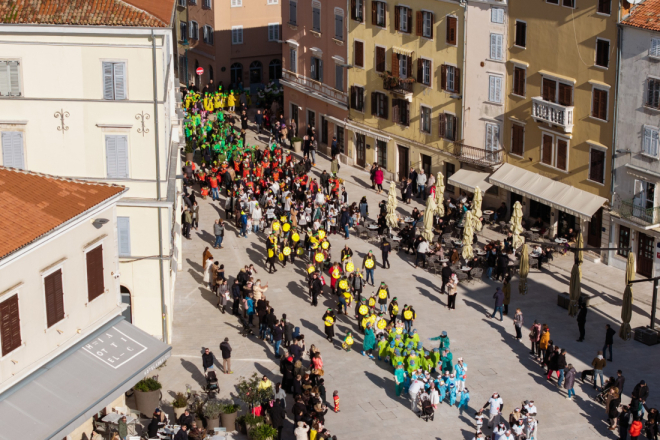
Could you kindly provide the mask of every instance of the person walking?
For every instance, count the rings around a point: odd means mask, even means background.
[[[231,371],[231,353],[232,349],[229,343],[229,338],[225,337],[223,342],[219,345],[222,353],[223,365],[223,370],[224,374],[233,374],[233,371]]]
[[[571,400],[575,395],[574,386],[575,380],[577,373],[576,369],[574,368],[572,364],[568,364],[564,371],[565,380],[564,384],[564,388],[567,390],[568,394],[567,399]]]
[[[247,238],[247,223],[248,225],[247,214],[243,211],[241,211],[240,220],[240,225],[241,229],[239,235],[245,238]]]
[[[385,236],[384,238],[383,236],[382,245],[381,243],[382,259],[382,264],[383,268],[387,268],[388,269],[390,268],[390,264],[388,258],[390,253],[392,249],[391,245]]]
[[[377,165],[374,175],[374,182],[376,186],[377,190],[377,193],[380,194],[383,190],[382,185],[384,178],[383,172],[381,168]]]
[[[451,277],[453,273],[452,269],[450,268],[446,262],[442,264],[441,277],[442,279],[441,294],[445,294],[446,292],[446,286],[450,280]]]
[[[424,200],[426,199],[426,195],[425,188],[427,181],[427,177],[425,173],[423,167],[418,174],[416,178],[417,180],[418,198],[420,198]]]
[[[503,400],[496,391],[486,403],[483,407],[483,409],[489,408],[489,418],[488,427],[492,428],[496,427],[500,424],[501,416],[501,412],[503,408]]]
[[[516,336],[515,337],[518,341],[522,342],[522,327],[524,322],[523,315],[521,309],[517,308],[513,319],[514,327],[516,332]]]
[[[583,342],[585,337],[585,328],[587,312],[587,308],[585,304],[581,302],[579,305],[579,311],[577,315],[577,320],[579,331],[579,338],[576,342]]]
[[[429,245],[426,239],[422,237],[417,247],[417,253],[414,268],[416,268],[420,265],[419,262],[421,261],[424,268],[426,267],[426,255],[429,250]]]
[[[314,272],[312,276],[313,279],[311,287],[312,293],[312,301],[311,306],[318,306],[318,295],[322,294],[323,285],[319,277],[318,272]]]
[[[498,286],[495,293],[494,293],[493,297],[495,301],[494,306],[494,310],[491,316],[489,317],[494,318],[497,312],[499,311],[500,315],[500,320],[502,323],[503,319],[503,309],[504,293],[501,288],[501,287]]]
[[[215,241],[213,245],[214,249],[223,249],[222,244],[224,237],[225,230],[223,221],[220,218],[215,221],[214,228]]]
[[[362,268],[366,271],[366,283],[369,283],[369,278],[371,278],[371,285],[374,286],[374,272],[376,265],[376,259],[371,250],[370,250],[363,260]]]
[[[593,377],[594,383],[594,389],[597,389],[597,381],[598,377],[600,378],[601,388],[605,386],[604,385],[603,370],[607,363],[603,356],[603,352],[599,350],[597,356],[593,359],[591,364],[594,369],[594,373]]]
[[[334,325],[336,320],[336,316],[331,308],[328,308],[322,318],[324,322],[325,326],[325,332],[326,338],[329,342],[333,342],[334,335]]]
[[[530,331],[529,336],[531,347],[530,354],[536,356],[540,355],[540,348],[539,346],[541,334],[541,324],[535,319]]]
[[[448,289],[448,298],[447,307],[450,311],[455,309],[455,305],[457,293],[458,280],[456,275],[452,273],[450,280],[447,285]]]
[[[609,324],[606,324],[606,328],[605,343],[602,351],[605,356],[606,353],[608,348],[609,350],[609,357],[608,361],[611,362],[613,361],[612,351],[613,343],[613,339],[616,332]]]
[[[210,368],[214,365],[215,358],[213,354],[210,350],[209,348],[205,348],[204,352],[202,355],[202,359],[204,374]]]

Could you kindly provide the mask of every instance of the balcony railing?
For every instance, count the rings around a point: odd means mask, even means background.
[[[532,117],[538,121],[548,122],[548,123],[559,126],[567,133],[572,133],[573,125],[573,120],[574,106],[565,106],[547,101],[546,101],[541,97],[532,97]]]
[[[660,207],[646,208],[637,204],[632,200],[621,201],[620,212],[621,216],[632,221],[649,225],[654,225],[660,223]]]
[[[485,167],[492,167],[501,164],[503,160],[503,150],[500,149],[493,151],[466,145],[461,142],[453,142],[453,154],[457,157],[459,161]]]
[[[390,76],[383,76],[383,88],[390,91],[394,93],[405,95],[413,93],[413,82],[401,79],[396,77]]]
[[[326,85],[320,82],[296,73],[283,69],[282,74],[282,79],[303,87],[310,89],[315,92],[320,93],[328,97],[346,104],[348,103],[348,94]]]

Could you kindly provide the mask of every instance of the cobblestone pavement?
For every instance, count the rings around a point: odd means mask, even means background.
[[[224,264],[231,283],[242,265],[254,263],[258,271],[255,277],[270,286],[266,294],[279,317],[284,312],[305,334],[307,345],[316,344],[322,351],[328,397],[337,389],[341,398],[341,413],[326,415],[326,427],[340,439],[353,439],[376,435],[378,439],[401,438],[472,439],[474,431],[474,409],[482,406],[495,390],[504,398],[505,417],[525,399],[535,400],[539,413],[539,434],[546,439],[590,439],[615,436],[607,430],[605,409],[591,399],[596,394],[591,385],[576,381],[577,398],[573,401],[565,400],[566,392],[544,378],[542,368],[529,356],[528,331],[523,330],[524,344],[515,340],[512,317],[516,307],[523,309],[526,329],[536,319],[550,326],[552,338],[557,345],[568,350],[568,359],[578,371],[586,369],[603,345],[605,324],[613,323],[618,330],[624,272],[587,261],[583,267],[583,290],[597,294],[600,300],[588,313],[586,342],[577,343],[577,323],[557,303],[557,293],[568,291],[572,258],[568,256],[557,258],[542,271],[531,269],[528,296],[519,296],[515,279],[512,288],[511,315],[502,322],[485,315],[491,312],[496,283],[489,280],[460,286],[455,312],[445,308],[446,296],[439,294],[439,277],[423,269],[414,269],[411,257],[402,252],[390,256],[392,268],[388,270],[378,267],[375,273],[376,282],[385,281],[401,304],[413,304],[419,316],[415,324],[426,346],[432,346],[426,338],[437,336],[443,329],[449,333],[454,360],[463,356],[469,367],[466,385],[471,391],[470,410],[462,414],[445,404],[439,407],[434,421],[425,423],[412,414],[408,399],[395,397],[393,374],[384,362],[372,361],[357,351],[344,352],[337,341],[332,345],[324,339],[321,317],[326,307],[335,305],[334,299],[326,294],[317,308],[311,307],[303,283],[305,272],[302,264],[279,266],[277,273],[270,275],[264,270],[265,256],[264,235],[250,234],[247,239],[238,237],[233,226],[229,226],[221,250],[211,249],[215,259]],[[199,230],[192,230],[193,240],[184,240],[183,269],[177,279],[174,309],[173,348],[172,357],[159,373],[164,386],[164,400],[189,385],[199,390],[204,382],[201,367],[201,347],[209,347],[220,357],[219,343],[228,336],[233,349],[232,367],[235,375],[220,375],[221,397],[234,393],[238,377],[258,372],[277,380],[281,378],[272,347],[256,338],[240,336],[237,319],[214,308],[217,298],[202,284],[202,252],[213,243],[212,226],[215,219],[224,212],[219,203],[199,198],[201,219]],[[658,348],[646,346],[634,341],[625,342],[616,337],[614,347],[614,362],[607,365],[605,375],[614,375],[620,367],[627,379],[624,391],[626,404],[635,384],[643,378],[651,389],[650,406],[656,405],[660,382],[652,367],[658,359]],[[372,214],[377,212],[377,203],[388,196],[371,191],[367,172],[343,165],[339,174],[345,180],[351,203],[367,195]],[[647,325],[649,320],[651,287],[636,284],[632,327]],[[379,258],[376,246],[354,236],[347,242],[356,254],[358,262],[371,248]],[[338,337],[356,326],[356,321],[341,315],[336,326]],[[341,236],[329,237],[336,257],[345,242]],[[500,236],[495,232],[485,228],[479,242]],[[421,204],[417,200],[410,205],[399,203],[399,212],[404,213]],[[314,172],[330,167],[326,158],[320,158]],[[285,438],[293,438],[290,422],[285,429]],[[359,336],[354,347],[362,347]]]

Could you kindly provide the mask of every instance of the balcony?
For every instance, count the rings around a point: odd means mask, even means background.
[[[532,97],[532,116],[535,120],[552,124],[560,127],[567,133],[572,133],[573,127],[573,120],[574,106],[565,106],[547,101],[546,101],[541,97]]]
[[[348,94],[333,88],[320,82],[296,73],[283,69],[282,72],[282,82],[286,85],[289,83],[305,93],[315,98],[330,99],[336,101],[344,106],[348,106]]]
[[[660,223],[660,207],[647,208],[638,205],[632,200],[622,200],[619,211],[622,217],[639,224],[646,225],[655,225]]]
[[[414,79],[410,78],[406,79],[402,79],[397,77],[391,76],[383,76],[383,88],[393,93],[403,95],[403,96],[412,95],[413,91],[413,87]]]
[[[452,154],[457,157],[460,162],[469,163],[478,166],[489,168],[491,168],[502,163],[503,159],[503,151],[505,150],[499,149],[494,151],[486,150],[485,149],[466,145],[461,142],[455,142],[452,144],[453,148]]]

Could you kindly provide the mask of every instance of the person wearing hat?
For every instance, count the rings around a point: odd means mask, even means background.
[[[376,265],[376,258],[372,251],[373,250],[369,250],[368,254],[364,257],[362,267],[366,272],[366,283],[369,283],[369,278],[371,278],[371,285],[374,286],[374,272]]]
[[[396,324],[396,322],[399,309],[397,298],[395,298],[397,297],[393,298],[389,305],[388,310],[390,317],[390,322],[394,327]]]
[[[387,285],[384,281],[381,281],[379,288],[377,292],[377,301],[379,305],[380,312],[384,313],[387,309],[387,302],[390,297],[389,289]]]
[[[159,429],[167,424],[167,419],[159,408],[156,408],[153,414],[153,416],[147,428],[149,438],[156,438]]]
[[[465,388],[465,384],[468,368],[467,363],[464,362],[462,357],[459,357],[455,369],[457,389],[458,392],[462,392]]]
[[[412,329],[412,325],[414,321],[416,318],[416,313],[413,308],[412,306],[404,305],[403,314],[403,319],[406,331],[406,332],[410,332]]]
[[[500,424],[501,416],[501,412],[503,408],[503,400],[496,391],[488,401],[483,407],[483,409],[489,408],[489,413],[490,417],[488,425],[490,427],[495,427]]]
[[[449,349],[450,345],[450,340],[448,336],[446,331],[442,331],[440,336],[435,337],[433,338],[429,338],[430,341],[440,341],[439,344],[439,348],[440,350]]]
[[[335,314],[331,308],[328,308],[322,318],[324,322],[325,326],[325,330],[326,338],[331,343],[334,336],[335,336],[334,331],[334,324],[336,320]]]

